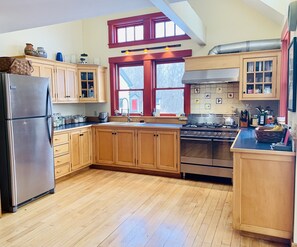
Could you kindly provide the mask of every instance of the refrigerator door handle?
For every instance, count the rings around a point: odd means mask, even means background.
[[[52,114],[52,104],[50,95],[49,86],[47,89],[46,110],[46,117],[48,133],[49,141],[51,146],[53,146],[53,131]]]

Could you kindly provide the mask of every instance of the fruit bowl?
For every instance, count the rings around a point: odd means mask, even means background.
[[[280,142],[283,137],[284,132],[282,127],[276,128],[277,127],[272,127],[260,126],[255,129],[256,138],[258,142],[267,143],[273,143]]]

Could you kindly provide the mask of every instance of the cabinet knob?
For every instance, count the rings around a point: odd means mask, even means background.
[[[245,90],[243,93],[244,94],[246,94]]]

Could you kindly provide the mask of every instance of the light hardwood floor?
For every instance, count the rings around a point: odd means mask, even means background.
[[[224,247],[231,246],[286,246],[270,242],[241,236],[232,229],[232,187],[228,185],[136,174],[102,170],[86,170],[81,173],[57,183],[55,194],[46,196],[21,208],[14,214],[4,214],[0,221],[0,246],[31,247],[54,247],[58,246],[69,247],[80,246],[78,247],[109,246],[116,247],[127,246],[131,247],[148,246],[156,247],[163,246],[169,247],[190,246],[220,246]]]

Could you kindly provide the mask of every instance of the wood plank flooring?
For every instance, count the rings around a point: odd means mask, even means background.
[[[225,247],[230,246],[249,246],[253,247],[262,246],[286,246],[281,244],[241,236],[238,232],[232,229],[232,187],[228,185],[169,178],[112,171],[89,169],[56,184],[56,194],[46,196],[21,208],[15,214],[5,213],[0,220],[0,247],[7,247],[89,247],[120,247],[124,246],[131,247],[149,246],[154,247],[164,246],[169,247],[192,246],[196,247],[205,246]]]

